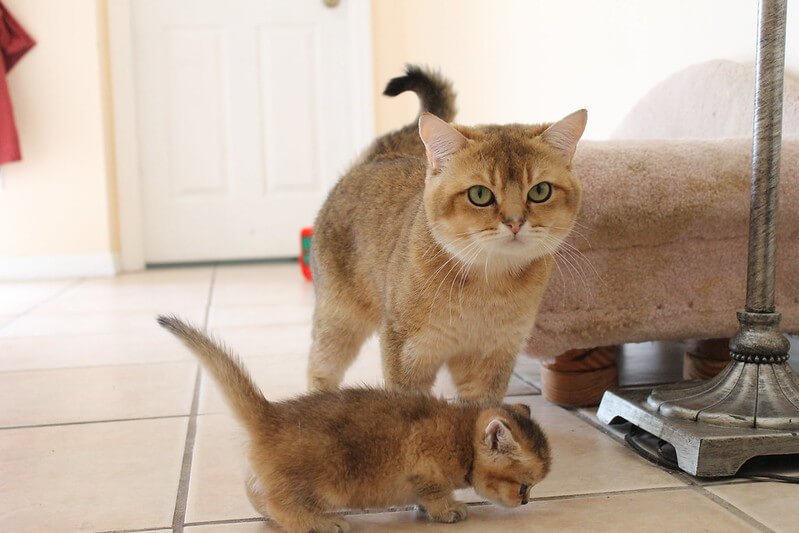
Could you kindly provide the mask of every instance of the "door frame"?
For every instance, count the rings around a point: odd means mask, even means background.
[[[136,0],[110,0],[108,4],[107,17],[110,62],[109,71],[111,87],[117,199],[120,245],[119,266],[121,271],[138,271],[146,268],[143,222],[142,187],[138,144],[134,50],[134,37],[132,25],[132,4]],[[358,66],[351,70],[351,87],[353,138],[355,144],[353,154],[367,146],[374,136],[375,126],[371,4],[370,0],[344,0],[349,2],[349,23],[353,33],[348,48],[348,63]]]

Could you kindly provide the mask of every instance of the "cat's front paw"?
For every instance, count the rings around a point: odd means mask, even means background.
[[[433,513],[428,510],[428,514],[433,521],[445,523],[454,523],[462,521],[467,518],[467,508],[465,504],[457,502],[440,511]]]

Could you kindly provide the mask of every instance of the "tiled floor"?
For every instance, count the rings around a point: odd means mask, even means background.
[[[200,377],[194,359],[153,321],[156,313],[175,313],[206,325],[238,351],[269,398],[281,399],[303,392],[313,296],[311,286],[302,280],[295,264],[204,267],[150,271],[108,279],[0,284],[0,532],[182,530],[199,533],[275,531],[275,527],[252,510],[243,491],[243,433],[229,415],[213,384]],[[484,502],[469,489],[459,496],[470,504],[470,520],[454,526],[432,525],[411,508],[354,513],[351,520],[357,531],[704,531],[797,530],[799,486],[743,480],[700,480],[659,469],[631,452],[613,431],[604,430],[589,410],[566,410],[547,403],[538,393],[537,363],[521,357],[509,391],[516,402],[526,402],[549,433],[555,456],[553,472],[534,492],[535,499],[525,507],[507,511]],[[679,378],[681,346],[678,342],[627,346],[622,361],[622,384],[655,383]],[[381,383],[377,341],[371,339],[346,378],[347,384]],[[451,397],[455,389],[444,374],[436,384],[437,393]],[[799,460],[787,465],[799,471]]]

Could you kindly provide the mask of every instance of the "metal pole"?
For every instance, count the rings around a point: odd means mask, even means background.
[[[751,200],[750,212],[746,311],[758,313],[773,313],[775,309],[774,301],[775,283],[775,231],[780,163],[784,67],[784,48],[786,29],[786,12],[787,0],[760,0],[758,22],[758,42],[756,60],[756,81],[753,135]]]
[[[756,76],[753,133],[752,171],[747,278],[747,292],[745,310],[738,312],[739,331],[730,341],[731,357],[736,361],[748,363],[783,363],[788,360],[789,341],[779,331],[780,314],[776,312],[774,299],[776,263],[775,251],[776,245],[775,233],[780,165],[785,44],[787,0],[760,0],[758,14],[758,43],[756,55]]]

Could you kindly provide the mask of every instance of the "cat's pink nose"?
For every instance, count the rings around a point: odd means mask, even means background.
[[[511,229],[514,235],[516,234],[520,231],[522,224],[523,226],[524,221],[520,220],[507,220],[502,222]]]

